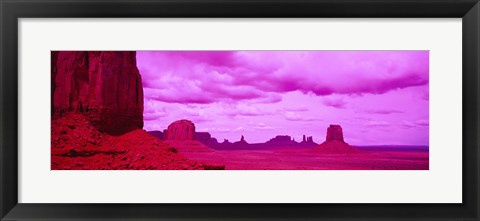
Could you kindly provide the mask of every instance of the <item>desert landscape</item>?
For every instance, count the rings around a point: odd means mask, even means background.
[[[428,170],[429,166],[428,162],[429,156],[427,146],[352,146],[344,141],[341,125],[329,125],[324,143],[318,144],[314,143],[311,137],[304,137],[301,142],[297,142],[287,135],[279,135],[264,143],[249,144],[243,136],[237,141],[232,143],[227,141],[220,143],[207,132],[196,132],[194,124],[187,120],[180,120],[169,125],[167,130],[161,131],[150,131],[149,133],[175,148],[188,158],[217,165],[225,165],[225,169],[237,170],[316,170]]]
[[[203,97],[199,91],[189,92],[182,79],[173,79],[177,83],[165,83],[182,74],[172,75],[156,73],[158,67],[139,69],[137,62],[141,60],[143,65],[154,60],[143,61],[136,52],[84,51],[52,51],[51,56],[52,77],[51,130],[51,170],[429,170],[428,124],[425,120],[409,121],[420,116],[428,116],[428,101],[422,93],[417,104],[407,108],[416,108],[412,115],[408,115],[410,109],[361,110],[347,107],[345,99],[372,99],[376,102],[388,93],[397,93],[398,100],[404,99],[411,104],[413,93],[428,85],[418,76],[409,77],[404,86],[395,79],[391,90],[381,85],[368,88],[351,89],[354,95],[345,95],[339,100],[326,99],[330,94],[343,93],[341,88],[331,92],[319,91],[299,93],[303,86],[287,87],[280,98],[275,95],[280,89],[272,86],[241,81],[242,85],[226,89],[218,85],[205,87]],[[214,53],[191,53],[187,55],[163,52],[147,57],[168,60],[178,56],[181,70],[203,70],[214,67],[217,74],[219,70],[236,72],[239,68],[227,69],[227,61],[218,61],[230,55]],[[329,118],[311,117],[318,110],[309,107],[321,108]],[[312,106],[304,106],[313,99],[323,99]],[[289,96],[297,96],[292,100],[298,104],[292,108],[289,102]],[[155,76],[169,76],[169,80],[155,80]],[[399,124],[387,124],[387,120],[394,121],[398,119]],[[398,135],[392,136],[391,128],[396,128]],[[346,110],[354,114],[350,117],[345,117]],[[346,130],[342,124],[346,124],[351,130]],[[169,87],[180,90],[171,92]],[[404,139],[406,144],[397,144]],[[215,61],[204,61],[205,57]],[[406,89],[405,95],[399,93]],[[153,64],[162,64],[156,60]],[[355,140],[354,145],[348,140]]]

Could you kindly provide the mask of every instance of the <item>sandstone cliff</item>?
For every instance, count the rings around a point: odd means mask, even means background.
[[[143,129],[143,91],[141,77],[136,65],[136,52],[97,52],[91,51],[87,52],[77,51],[52,51],[51,69],[52,73],[51,87],[52,98],[51,102],[52,112],[52,118],[56,119],[68,112],[81,113],[87,117],[94,127],[96,127],[100,132],[104,132],[114,135],[122,134],[137,129]]]

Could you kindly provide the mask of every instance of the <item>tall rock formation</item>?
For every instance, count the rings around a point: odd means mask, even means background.
[[[51,103],[53,120],[60,117],[65,113],[70,112],[81,113],[87,117],[94,127],[100,131],[114,135],[122,134],[137,129],[143,129],[143,90],[141,77],[137,68],[136,61],[136,52],[124,52],[104,51],[100,52],[92,51],[85,52],[79,51],[53,51],[51,54],[51,64],[52,84],[51,88],[52,98]]]
[[[174,122],[170,124],[163,134],[166,143],[175,148],[181,153],[198,152],[208,152],[214,150],[199,141],[195,139],[195,125],[191,121],[183,119],[184,120],[179,120]]]
[[[314,137],[310,136],[303,135],[302,142],[299,143],[299,145],[306,147],[316,147],[318,144],[314,142],[313,143],[313,138]]]
[[[191,121],[183,119],[184,120],[179,120],[174,122],[169,125],[164,136],[165,136],[165,140],[174,140],[178,141],[189,140],[194,140],[195,132],[195,126]]]
[[[240,139],[241,140],[233,143],[234,144],[238,146],[239,145],[248,145],[248,144],[245,139],[243,135],[242,135]]]
[[[343,132],[343,131],[340,125],[330,125],[327,129],[327,131],[326,140],[316,148],[313,150],[326,153],[352,153],[357,152],[357,149],[352,147],[347,143],[344,141]]]
[[[330,125],[327,129],[326,141],[331,141],[335,140],[337,141],[344,142],[343,133],[342,129],[340,125]]]

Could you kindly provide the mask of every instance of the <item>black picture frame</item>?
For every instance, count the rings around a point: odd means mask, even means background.
[[[122,220],[304,220],[368,220],[372,219],[387,220],[479,220],[479,101],[480,5],[477,0],[255,0],[119,0],[115,1],[99,0],[0,0],[1,31],[0,46],[1,50],[0,101],[1,106],[0,121],[0,214],[1,220],[95,220],[99,219]],[[237,17],[269,17],[273,18],[312,17],[360,17],[383,18],[392,17],[421,18],[427,17],[436,18],[453,17],[462,18],[463,64],[462,88],[463,128],[463,171],[463,203],[459,204],[28,204],[18,203],[18,66],[18,18],[45,18],[77,17],[99,18],[170,17],[212,17],[216,18]]]

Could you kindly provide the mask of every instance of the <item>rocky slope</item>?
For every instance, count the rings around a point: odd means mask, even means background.
[[[167,170],[190,169],[223,169],[223,166],[210,165],[189,159],[178,153],[176,149],[171,147],[143,130],[138,129],[118,136],[112,136],[108,134],[99,132],[89,121],[85,116],[79,113],[67,113],[61,117],[52,121],[51,144],[51,170]]]

